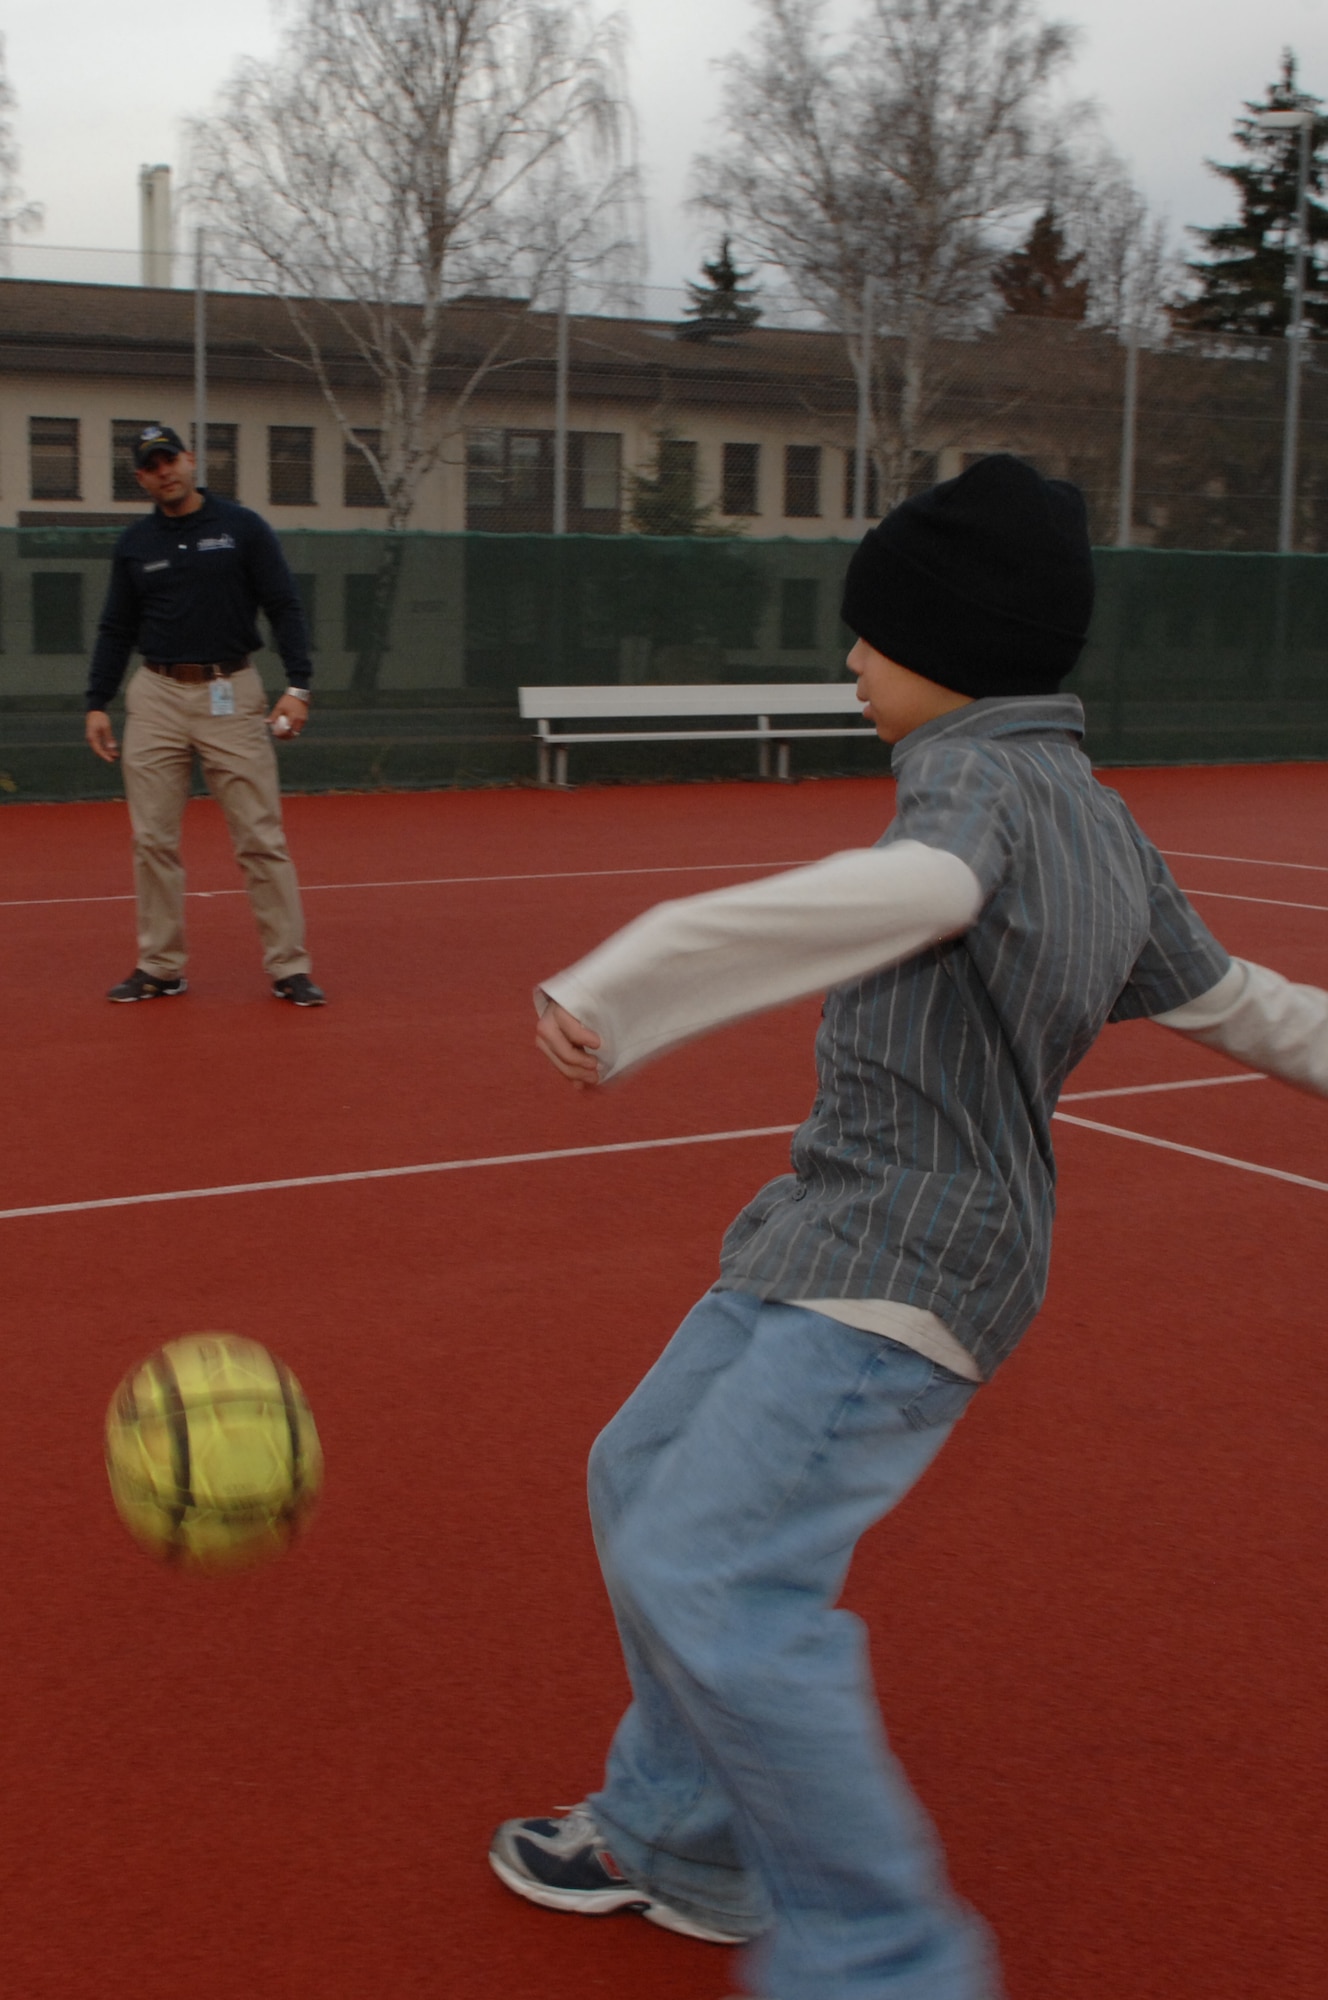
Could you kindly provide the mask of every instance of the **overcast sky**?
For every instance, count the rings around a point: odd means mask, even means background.
[[[0,0],[26,193],[46,206],[45,228],[38,242],[133,249],[137,242],[137,175],[143,162],[181,163],[180,118],[204,110],[240,55],[265,56],[277,47],[279,12],[268,0],[230,0],[214,9],[120,0]],[[1230,210],[1225,185],[1203,170],[1204,155],[1229,157],[1229,133],[1240,103],[1274,78],[1284,44],[1298,50],[1304,85],[1328,98],[1328,0],[1063,0],[1045,0],[1044,12],[1080,27],[1081,43],[1071,87],[1099,104],[1106,134],[1129,162],[1139,186],[1177,224],[1214,222]],[[647,182],[652,284],[675,286],[694,271],[708,233],[684,212],[690,158],[718,138],[719,58],[741,45],[754,19],[750,0],[622,0],[631,36],[631,72]],[[75,275],[67,259],[24,251],[18,268],[26,274]],[[120,265],[102,260],[86,274],[109,278]],[[851,16],[855,0],[833,0],[838,18]],[[128,258],[123,279],[134,283],[138,266]]]

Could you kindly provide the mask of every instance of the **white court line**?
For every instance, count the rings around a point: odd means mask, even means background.
[[[770,872],[812,865],[806,860],[656,865],[626,868],[513,873],[321,883],[301,882],[302,893],[397,889],[431,886],[454,886],[646,876],[700,872]],[[0,909],[128,902],[136,899],[131,891],[109,894],[0,900]],[[1206,890],[1186,889],[1183,894],[1262,903],[1268,906],[1328,911],[1328,906]],[[1179,850],[1161,850],[1173,858],[1201,858],[1238,864],[1328,871],[1315,864],[1261,861],[1253,858],[1188,854]],[[247,895],[247,889],[238,886],[207,891],[186,891],[187,897],[200,901]]]
[[[1202,897],[1253,903],[1266,907],[1281,907],[1324,912],[1328,912],[1328,906],[1302,902],[1237,894],[1233,892],[1220,892],[1203,889],[1183,888],[1181,893],[1190,898]]]
[[[1058,1121],[1099,1133],[1126,1139],[1149,1146],[1182,1154],[1307,1188],[1328,1193],[1328,1183],[1282,1170],[1127,1129],[1116,1127],[1064,1113],[1056,1112],[1055,1117]]]
[[[1328,864],[1306,864],[1287,861],[1200,853],[1192,851],[1159,849],[1169,858],[1197,858],[1230,863],[1234,865],[1247,865],[1302,870],[1312,872],[1328,872]]]
[[[794,1124],[781,1125],[498,1156],[459,1159],[413,1165],[288,1178],[30,1206],[0,1210],[0,1221],[228,1196],[429,1175],[480,1168],[544,1162],[787,1135],[798,1129]],[[1204,1087],[1234,1082],[1263,1080],[1257,1076],[1217,1077],[1073,1094],[1076,1101],[1086,1098]],[[1091,1122],[1067,1117],[1067,1122],[1085,1124]],[[1117,1129],[1104,1126],[1092,1128],[1110,1132]]]
[[[627,868],[503,874],[326,883],[300,882],[301,893],[331,891],[473,885],[706,872],[774,871],[808,865],[798,861],[764,861],[760,862],[663,865]],[[0,900],[0,908],[37,907],[136,900],[131,892],[101,895]],[[185,891],[188,897],[207,900],[248,894],[243,886],[209,891]]]
[[[1237,1084],[1264,1082],[1269,1079],[1261,1072],[1242,1072],[1237,1074],[1206,1077],[1170,1082],[1063,1093],[1059,1102],[1081,1101]]]
[[[701,872],[770,872],[810,865],[799,861],[691,864],[613,869],[466,876],[334,883],[300,883],[301,893],[412,888],[427,886],[465,886],[489,884],[588,879]],[[135,900],[132,892],[91,896],[0,900],[0,909],[128,902]],[[1203,889],[1184,888],[1181,892],[1188,897],[1203,897],[1248,902],[1267,907],[1284,907],[1328,913],[1328,906]],[[189,899],[208,900],[248,895],[245,888],[240,886],[210,891],[185,891]]]
[[[0,1210],[0,1221],[247,1194],[447,1173],[470,1169],[517,1165],[699,1145],[790,1134],[797,1129],[796,1125],[783,1125],[494,1156],[457,1159],[439,1162],[175,1190]]]

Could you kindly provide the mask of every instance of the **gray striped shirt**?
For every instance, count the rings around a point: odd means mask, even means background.
[[[896,746],[897,814],[880,845],[907,839],[957,855],[976,875],[985,900],[973,928],[898,965],[830,992],[817,1042],[818,1090],[809,1116],[793,1138],[791,1172],[769,1183],[741,1213],[724,1239],[720,1285],[768,1299],[887,1300],[932,1312],[954,1333],[985,1378],[1007,1356],[1039,1309],[1045,1290],[1056,1183],[1050,1120],[1065,1079],[1107,1022],[1162,1014],[1210,991],[1232,963],[1187,902],[1118,795],[1097,783],[1079,746],[1084,714],[1075,696],[984,699],[926,724]]]

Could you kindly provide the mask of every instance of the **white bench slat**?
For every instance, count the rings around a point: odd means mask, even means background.
[[[716,729],[625,731],[551,732],[540,739],[551,747],[600,742],[620,742],[643,743],[700,740],[752,740],[769,745],[800,738],[825,738],[837,736],[869,736],[873,733],[865,726],[830,725],[811,728],[782,727],[776,731],[739,727]]]
[[[599,742],[665,742],[731,739],[757,741],[759,775],[769,777],[771,747],[776,750],[779,778],[789,778],[790,739],[871,735],[853,685],[842,683],[717,684],[519,687],[520,716],[537,724],[539,783],[548,784],[552,762],[554,784],[566,785],[569,746]],[[712,728],[620,730],[596,729],[570,730],[551,726],[571,720],[652,720],[682,718],[735,718],[728,726]],[[860,720],[851,725],[781,726],[772,717],[857,715]],[[756,728],[739,726],[739,718],[754,718]]]
[[[520,715],[527,720],[558,720],[591,717],[648,717],[725,715],[842,714],[861,713],[853,684],[846,679],[843,683],[722,685],[716,684],[530,687],[519,688]]]

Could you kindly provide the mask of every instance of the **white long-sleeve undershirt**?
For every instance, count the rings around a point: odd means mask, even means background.
[[[1152,1018],[1162,1025],[1296,1087],[1320,1095],[1328,1095],[1328,994],[1315,987],[1296,984],[1260,965],[1236,958],[1223,978],[1205,994],[1183,1006]]]
[[[716,1027],[887,968],[969,928],[981,907],[982,893],[975,874],[959,857],[910,840],[879,848],[853,850],[762,880],[658,905],[628,925],[574,966],[545,982],[540,990],[601,1037],[598,1059],[601,1082]]]

